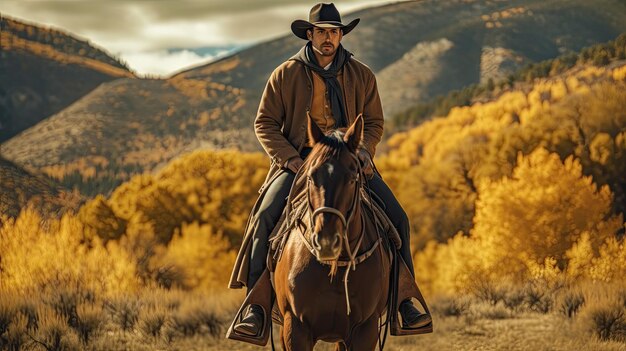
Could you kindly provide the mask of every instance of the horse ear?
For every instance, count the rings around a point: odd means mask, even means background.
[[[318,143],[322,138],[324,134],[318,126],[313,120],[308,111],[307,112],[307,131],[308,139],[313,142],[312,143],[313,145]]]
[[[350,127],[346,132],[344,136],[344,141],[352,152],[356,152],[359,145],[362,137],[363,127],[363,121],[362,114],[359,114],[353,123]]]

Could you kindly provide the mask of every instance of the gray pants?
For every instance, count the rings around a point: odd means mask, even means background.
[[[278,221],[286,204],[287,199],[295,174],[287,169],[286,172],[277,177],[269,186],[258,211],[252,219],[252,225],[254,225],[254,232],[248,278],[248,291],[252,288],[266,268],[266,260],[269,249],[269,235]],[[410,247],[410,230],[408,217],[390,189],[376,173],[373,178],[368,180],[369,187],[382,201],[385,206],[385,212],[399,233],[402,241],[400,252],[412,275],[415,276]]]

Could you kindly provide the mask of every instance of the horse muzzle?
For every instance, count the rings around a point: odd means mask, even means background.
[[[341,252],[341,235],[338,233],[327,235],[321,235],[317,233],[313,233],[311,238],[312,244],[316,258],[320,261],[332,261],[338,259]]]

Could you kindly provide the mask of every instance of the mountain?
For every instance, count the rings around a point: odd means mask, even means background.
[[[530,62],[545,60],[566,52],[577,51],[586,46],[613,39],[626,29],[626,3],[617,0],[585,1],[557,1],[520,0],[514,1],[411,1],[364,9],[346,16],[344,23],[358,17],[362,19],[355,30],[343,38],[343,45],[376,73],[386,115],[390,115],[416,103],[446,92],[472,84],[503,77]],[[256,103],[269,73],[278,65],[296,52],[305,42],[289,34],[283,37],[253,46],[218,62],[192,68],[174,76],[197,79],[208,79],[241,88],[253,93],[250,100]]]
[[[606,66],[612,62],[626,59],[626,31],[615,39],[583,48],[580,52],[570,52],[551,59],[530,63],[514,73],[509,75],[504,79],[495,80],[490,77],[486,83],[468,85],[461,90],[453,90],[444,95],[440,95],[426,102],[419,102],[402,112],[392,115],[387,122],[385,132],[390,135],[420,124],[429,119],[438,116],[445,116],[453,107],[469,106],[477,102],[486,102],[495,100],[498,96],[512,89],[521,89],[521,86],[531,86],[536,79],[545,78],[558,75],[575,66],[581,66],[589,64],[599,67]]]
[[[305,42],[290,34],[283,37],[258,44],[211,63],[190,68],[165,79],[119,79],[103,84],[70,106],[2,144],[2,155],[27,169],[37,169],[54,177],[67,186],[78,185],[82,192],[89,195],[106,192],[134,174],[158,169],[177,155],[199,148],[237,148],[243,150],[260,150],[251,126],[262,90],[271,71],[300,48]],[[387,116],[436,95],[508,74],[525,63],[546,59],[596,43],[613,39],[626,29],[626,4],[618,0],[581,1],[557,1],[520,0],[516,1],[417,1],[396,3],[362,10],[345,16],[344,22],[360,16],[361,24],[344,38],[343,45],[377,74],[379,87]]]
[[[126,65],[88,42],[61,31],[32,24],[0,14],[0,142],[5,140],[30,127],[49,116],[60,111],[102,83],[121,77],[134,77]]]

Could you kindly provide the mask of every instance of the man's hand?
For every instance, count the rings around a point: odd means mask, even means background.
[[[286,161],[284,169],[285,168],[286,168],[294,172],[295,173],[297,173],[299,169],[303,164],[304,162],[301,158],[296,156],[291,158]]]
[[[370,179],[373,175],[373,163],[371,157],[371,156],[368,151],[362,148],[359,148],[357,154],[360,161],[361,162],[363,171],[365,175]]]

